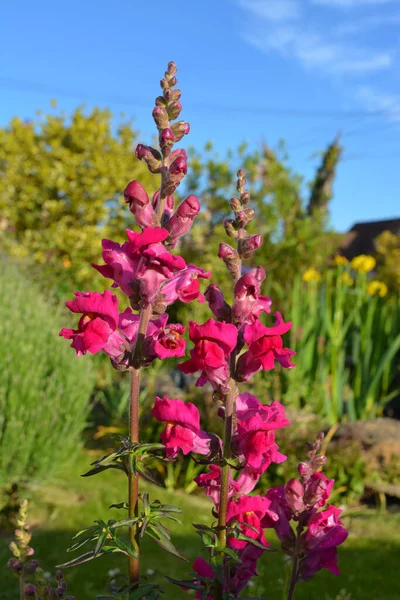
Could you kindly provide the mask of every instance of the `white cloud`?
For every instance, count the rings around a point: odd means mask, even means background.
[[[365,85],[358,88],[355,95],[356,99],[364,104],[369,111],[374,112],[380,112],[393,121],[400,121],[400,95],[382,92],[379,91],[370,86]]]
[[[256,17],[275,22],[280,22],[292,20],[299,18],[301,14],[301,7],[298,0],[239,0],[238,4],[242,8],[246,10]]]
[[[361,6],[367,6],[380,5],[392,3],[397,0],[311,0],[311,3],[314,4],[324,6],[344,8],[353,8]]]
[[[248,34],[244,36],[247,42],[265,52],[276,51],[285,56],[296,58],[305,68],[318,68],[332,74],[358,74],[374,72],[389,68],[392,64],[392,55],[387,52],[376,52],[368,50],[350,47],[334,40],[330,40],[314,31],[306,31],[297,26],[283,25],[274,28],[272,32],[267,31],[263,34]]]

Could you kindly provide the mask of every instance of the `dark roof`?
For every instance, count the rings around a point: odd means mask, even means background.
[[[354,257],[361,254],[372,254],[376,251],[374,241],[379,235],[385,231],[389,231],[395,234],[400,234],[400,218],[377,221],[361,222],[353,225],[350,230],[346,233],[339,249],[340,253],[350,260]]]

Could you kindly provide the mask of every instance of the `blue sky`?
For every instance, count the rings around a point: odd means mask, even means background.
[[[400,0],[205,0],[139,1],[115,0],[15,1],[0,4],[2,35],[0,39],[0,124],[5,125],[12,116],[33,117],[37,108],[48,110],[50,98],[57,98],[59,107],[69,112],[80,103],[110,107],[115,114],[123,113],[133,117],[145,143],[154,133],[151,112],[154,98],[158,93],[158,82],[168,60],[177,61],[184,108],[182,116],[191,123],[191,133],[186,142],[200,148],[211,138],[222,155],[225,148],[238,146],[245,139],[252,148],[264,140],[274,147],[280,138],[286,138],[292,167],[310,179],[319,160],[316,154],[341,130],[345,149],[336,184],[332,210],[332,224],[343,231],[356,221],[400,216],[400,143],[400,72],[398,65],[400,46]]]

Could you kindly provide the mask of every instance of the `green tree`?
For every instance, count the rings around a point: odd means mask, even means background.
[[[24,260],[30,267],[35,265],[43,280],[56,285],[58,293],[63,295],[76,286],[84,289],[89,285],[93,288],[99,279],[90,267],[90,261],[98,262],[101,256],[98,231],[119,240],[123,234],[126,211],[120,210],[124,202],[123,191],[129,181],[138,178],[151,189],[151,177],[146,169],[134,156],[136,133],[128,121],[115,128],[110,111],[97,108],[87,113],[78,107],[70,116],[53,114],[39,115],[36,120],[27,122],[15,117],[6,128],[0,129],[0,213],[1,245],[7,252]],[[125,224],[132,226],[133,220]]]

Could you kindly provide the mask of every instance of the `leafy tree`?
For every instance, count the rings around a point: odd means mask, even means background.
[[[123,191],[130,179],[139,178],[152,184],[147,170],[134,156],[136,133],[129,122],[122,123],[115,131],[110,111],[96,108],[87,114],[79,107],[71,116],[47,114],[27,123],[15,117],[6,128],[0,130],[0,178],[1,246],[8,252],[40,267],[41,277],[53,285],[57,283],[59,294],[69,293],[72,287],[93,287],[98,279],[90,267],[90,261],[99,261],[101,250],[98,244],[99,228],[108,236],[118,236],[121,230],[121,220],[126,212],[119,209],[124,202]]]

